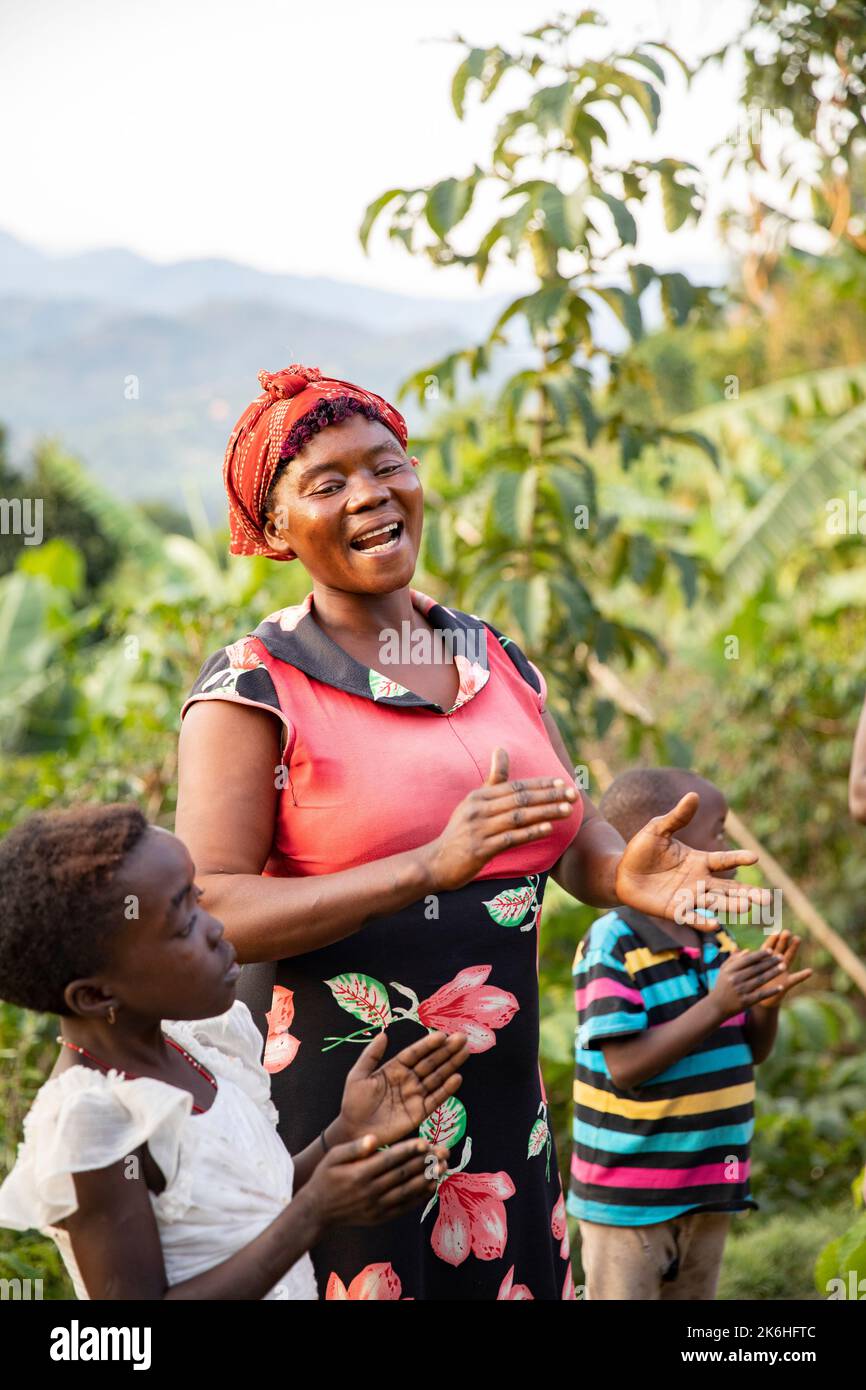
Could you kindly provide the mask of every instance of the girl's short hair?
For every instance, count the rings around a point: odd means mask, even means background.
[[[0,841],[0,998],[29,1009],[68,1016],[63,990],[73,980],[95,973],[105,966],[112,937],[129,925],[117,873],[148,828],[148,822],[138,807],[131,804],[83,805],[68,810],[32,814]]]

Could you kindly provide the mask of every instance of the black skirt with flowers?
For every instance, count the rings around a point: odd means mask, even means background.
[[[374,920],[353,935],[329,947],[280,962],[267,1023],[259,1000],[257,1020],[268,1038],[265,1054],[283,1139],[294,1154],[313,1141],[339,1112],[345,1078],[361,1047],[386,1028],[389,1057],[429,1030],[467,1033],[471,1054],[462,1069],[463,1087],[423,1124],[421,1133],[450,1147],[449,1167],[429,1205],[384,1225],[333,1230],[312,1252],[321,1296],[328,1299],[573,1299],[564,1203],[538,1057],[539,1029],[537,970],[538,922],[547,874],[488,880],[415,903],[391,916]],[[252,969],[241,994],[256,1012]]]

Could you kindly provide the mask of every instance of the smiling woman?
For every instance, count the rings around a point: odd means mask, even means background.
[[[410,586],[422,533],[423,494],[402,415],[365,389],[297,365],[259,378],[264,393],[244,412],[228,444],[224,466],[234,552],[301,560],[314,585],[303,603],[268,615],[256,629],[208,658],[183,709],[177,829],[190,848],[209,910],[216,912],[245,964],[240,989],[259,1019],[282,1134],[291,1150],[318,1140],[360,1045],[386,1032],[390,1052],[434,1029],[466,1034],[469,1055],[461,1090],[424,1121],[421,1133],[449,1146],[450,1164],[427,1207],[373,1230],[332,1231],[312,1252],[319,1284],[328,1298],[573,1299],[564,1203],[538,1060],[538,926],[548,874],[585,901],[671,914],[674,893],[702,877],[713,889],[739,893],[712,873],[751,855],[697,855],[672,839],[695,808],[682,807],[626,847],[574,785],[567,753],[545,706],[545,679],[512,641],[475,616],[451,610]]]

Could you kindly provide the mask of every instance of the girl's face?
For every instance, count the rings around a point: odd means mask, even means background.
[[[291,462],[277,484],[274,505],[264,530],[271,547],[287,555],[296,555],[314,580],[333,589],[354,593],[390,593],[409,584],[414,573],[423,523],[423,492],[416,471],[396,437],[383,423],[355,414],[315,435]]]
[[[116,879],[119,920],[111,957],[103,971],[86,981],[77,981],[67,988],[67,1000],[78,1015],[105,1014],[105,996],[110,996],[118,1013],[145,1019],[196,1019],[222,1014],[234,1002],[236,981],[240,972],[234,947],[224,939],[224,926],[200,905],[191,857],[182,842],[168,832],[150,827],[128,858]]]

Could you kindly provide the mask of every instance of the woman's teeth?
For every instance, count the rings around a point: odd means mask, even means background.
[[[392,549],[398,543],[402,529],[399,523],[393,523],[368,533],[360,539],[352,542],[352,547],[364,554],[379,553]]]

